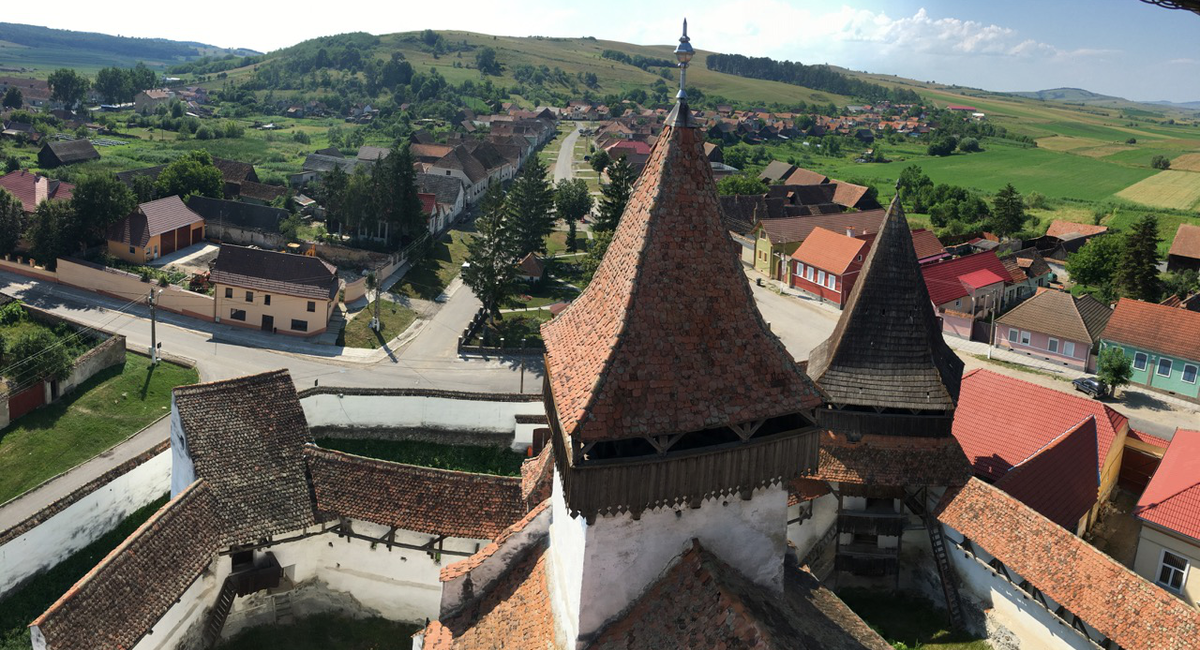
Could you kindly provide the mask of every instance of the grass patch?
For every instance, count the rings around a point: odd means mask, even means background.
[[[526,347],[541,344],[540,325],[549,320],[552,316],[549,310],[540,309],[526,311],[504,313],[502,319],[495,321],[494,325],[482,327],[479,336],[473,340],[471,344],[478,345],[500,346],[503,337],[503,347],[508,348],[520,347],[523,339]]]
[[[197,370],[163,362],[152,368],[148,359],[127,352],[125,363],[98,373],[59,401],[31,412],[13,423],[0,433],[0,502],[6,501],[114,446],[168,412],[172,388],[198,382]]]
[[[0,600],[0,650],[29,650],[31,643],[27,625],[43,612],[153,514],[168,501],[165,495],[157,500],[134,512],[112,530],[49,570],[35,577],[19,590]]]
[[[440,469],[505,476],[519,476],[524,456],[506,447],[490,447],[471,445],[454,445],[419,441],[399,440],[320,438],[316,442],[320,447],[387,461]]]
[[[547,254],[551,256],[567,252],[567,239],[568,233],[565,231],[555,231],[545,238],[547,250]],[[576,251],[583,251],[586,247],[586,243],[587,239],[585,234],[576,232]]]
[[[467,256],[466,242],[473,236],[470,232],[455,229],[449,232],[436,242],[419,262],[407,271],[401,281],[392,287],[393,292],[413,298],[432,300],[442,293],[452,280],[460,273],[461,267]]]
[[[1039,375],[1063,381],[1067,380],[1055,374],[1040,369],[1025,365],[994,358],[989,359],[986,355],[972,354],[970,356],[985,362],[1025,373]]]
[[[1117,196],[1139,203],[1152,206],[1184,210],[1190,209],[1200,201],[1200,174],[1195,172],[1170,170],[1160,172],[1118,192]]]
[[[919,648],[923,650],[991,650],[991,645],[986,640],[949,630],[947,614],[936,607],[925,597],[907,592],[900,597],[895,594],[861,589],[845,589],[837,594],[841,599],[888,642],[896,647]]]
[[[524,286],[516,295],[508,297],[502,304],[502,308],[509,309],[544,307],[555,303],[573,300],[578,295],[578,291],[566,283],[556,279],[548,277],[532,287]]]
[[[414,310],[393,302],[385,300],[379,306],[379,316],[382,328],[378,331],[370,329],[369,324],[375,309],[376,302],[370,303],[366,308],[347,323],[337,341],[337,345],[345,347],[372,349],[379,348],[406,330],[416,318],[417,314]]]
[[[410,637],[421,629],[419,625],[391,621],[377,617],[361,619],[338,614],[326,613],[306,617],[286,625],[262,625],[245,630],[215,647],[219,650],[325,650],[329,648],[354,648],[358,650],[389,650],[404,647],[411,643]]]

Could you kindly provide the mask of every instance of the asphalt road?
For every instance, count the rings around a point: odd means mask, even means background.
[[[553,179],[555,183],[561,180],[573,178],[574,149],[576,142],[580,136],[578,128],[571,124],[571,131],[561,142],[556,162],[553,171]]]

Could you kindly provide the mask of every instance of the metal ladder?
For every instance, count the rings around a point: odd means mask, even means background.
[[[203,632],[203,647],[212,648],[220,639],[224,625],[232,607],[233,603],[237,596],[235,584],[231,577],[227,577],[223,583],[216,603],[210,613]]]
[[[938,571],[948,610],[951,626],[956,629],[963,629],[965,623],[961,598],[954,581],[954,575],[947,549],[943,530],[941,526],[916,495],[908,495],[905,499],[905,505],[915,514],[921,517],[930,539],[931,546]]]

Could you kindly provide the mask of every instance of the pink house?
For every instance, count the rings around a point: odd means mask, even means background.
[[[1049,289],[1041,289],[1034,296],[999,318],[996,324],[995,344],[1000,347],[1083,371],[1094,371],[1096,361],[1094,351],[1100,336],[1112,313],[1112,309],[1089,296],[1075,297],[1068,293]]]

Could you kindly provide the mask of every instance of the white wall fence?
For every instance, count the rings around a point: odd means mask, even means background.
[[[164,441],[150,450],[112,469],[21,522],[15,522],[0,533],[0,599],[39,573],[51,568],[113,529],[136,510],[167,494],[169,488],[170,456]]]

